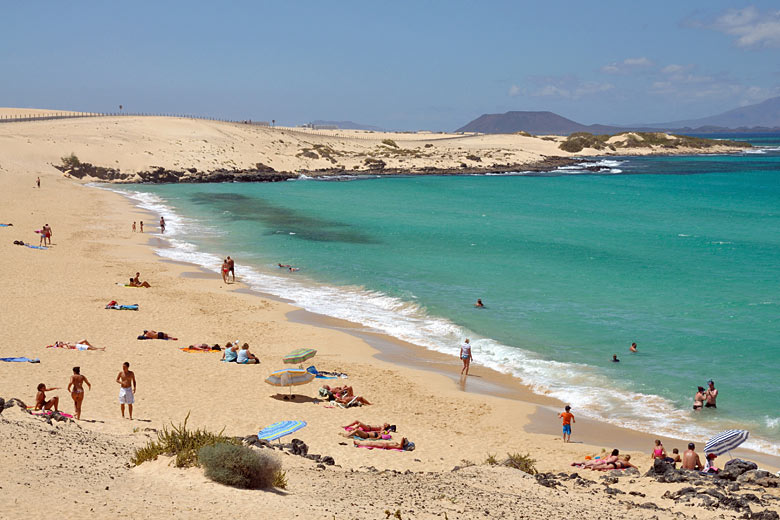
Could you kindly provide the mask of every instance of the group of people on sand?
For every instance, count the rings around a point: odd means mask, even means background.
[[[631,457],[627,454],[621,456],[618,449],[613,449],[610,455],[603,458],[596,458],[580,462],[574,462],[570,465],[580,468],[598,471],[619,470],[631,468],[637,468],[630,461]]]
[[[320,388],[319,393],[320,396],[343,406],[348,407],[366,405],[372,405],[365,397],[355,395],[352,386],[346,385],[338,387],[332,387],[325,385]]]
[[[41,230],[37,231],[40,235],[39,247],[42,246],[52,246],[51,239],[53,233],[52,229],[48,224],[44,224]]]
[[[128,286],[133,287],[137,287],[150,288],[151,286],[148,281],[141,281],[140,278],[140,272],[136,272],[136,273],[135,277],[131,277]]]
[[[259,364],[260,362],[259,358],[254,354],[250,352],[248,343],[245,343],[239,347],[237,341],[228,341],[223,351],[222,362],[234,362],[238,364]]]
[[[702,464],[700,456],[695,450],[695,443],[688,443],[688,448],[681,457],[677,448],[673,448],[671,456],[667,453],[661,441],[657,439],[650,456],[653,461],[659,459],[672,464],[681,463],[681,468],[686,470],[701,471],[709,473],[717,473],[719,470],[715,465],[716,454],[710,453],[705,456],[705,463]]]
[[[166,223],[163,216],[162,217],[161,215],[159,224],[161,232],[161,233],[165,233]],[[143,221],[139,221],[140,233],[144,233],[144,225]],[[136,232],[137,230],[136,223],[137,222],[133,221],[132,226],[132,232]]]
[[[140,221],[140,233],[144,233],[144,225],[143,221]],[[132,232],[136,232],[136,222],[134,221],[132,225]]]
[[[125,418],[125,405],[128,405],[129,417],[132,421],[134,397],[137,387],[137,383],[134,372],[129,370],[129,362],[124,362],[121,369],[115,381],[120,385],[119,400],[122,417]],[[90,391],[92,386],[85,375],[81,374],[81,368],[77,366],[72,368],[72,372],[67,388],[74,402],[75,416],[77,420],[81,419],[82,406],[85,395],[84,384]],[[37,391],[34,409],[48,411],[53,408],[55,412],[59,412],[59,397],[55,396],[47,399],[46,393],[60,389],[59,387],[47,387],[43,382],[37,385]]]
[[[348,438],[353,438],[353,445],[359,447],[402,450],[405,451],[411,451],[415,449],[414,443],[403,437],[399,440],[394,440],[391,434],[397,431],[396,426],[385,422],[381,425],[369,425],[356,420],[348,425],[343,427],[344,431],[342,435]]]

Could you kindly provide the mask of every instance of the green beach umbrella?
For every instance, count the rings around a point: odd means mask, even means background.
[[[299,364],[315,356],[318,350],[306,348],[301,348],[293,351],[287,354],[283,359],[284,363],[289,364]]]

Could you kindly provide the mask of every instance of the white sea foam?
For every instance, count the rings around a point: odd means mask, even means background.
[[[429,315],[419,304],[358,286],[333,287],[268,267],[266,271],[238,264],[242,280],[255,290],[285,298],[307,311],[339,318],[448,355],[458,356],[460,344],[465,337],[471,338],[476,363],[515,376],[538,393],[552,396],[570,404],[584,416],[634,429],[688,439],[706,439],[716,432],[693,421],[692,412],[680,409],[664,397],[636,392],[616,386],[599,368],[579,363],[566,363],[545,359],[531,351],[502,344],[490,338],[484,338],[444,318]],[[171,223],[164,235],[171,247],[158,249],[156,254],[169,259],[192,263],[218,273],[223,257],[202,251],[186,240],[186,236],[219,235],[216,231],[207,229],[196,221],[176,214],[161,198],[154,194],[104,188],[119,192],[133,200],[140,207],[165,216]],[[745,447],[780,455],[780,445],[753,436]],[[779,420],[767,418],[766,425],[775,429]]]

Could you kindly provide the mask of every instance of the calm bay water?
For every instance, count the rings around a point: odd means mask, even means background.
[[[259,290],[287,297],[309,310],[347,319],[454,356],[463,337],[473,338],[475,362],[514,374],[538,390],[568,402],[580,413],[644,430],[700,439],[728,426],[748,427],[753,448],[780,455],[780,414],[776,407],[780,366],[780,136],[749,137],[761,150],[733,156],[668,157],[609,159],[612,174],[592,175],[571,168],[545,176],[401,177],[342,182],[309,180],[272,184],[237,184],[136,186],[126,191],[142,206],[165,215],[174,247],[160,254],[218,269],[224,255],[236,257],[240,277]],[[719,408],[695,414],[690,409],[695,388],[711,377],[720,391]],[[302,268],[295,274],[275,267],[277,261]],[[627,352],[632,340],[639,344],[639,354]],[[622,359],[620,364],[608,362],[614,352]],[[482,297],[487,309],[472,307]]]

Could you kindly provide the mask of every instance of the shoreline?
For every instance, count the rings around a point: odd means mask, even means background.
[[[231,291],[285,304],[294,308],[284,314],[290,323],[329,329],[345,333],[357,338],[374,350],[372,357],[395,366],[401,366],[414,370],[432,372],[446,377],[459,391],[517,401],[535,407],[522,428],[528,433],[550,436],[558,438],[558,413],[566,403],[556,398],[535,392],[516,377],[485,366],[472,365],[472,373],[466,381],[459,377],[460,362],[457,358],[400,339],[380,331],[366,330],[365,325],[299,308],[292,300],[251,288],[243,282],[237,281]],[[624,450],[639,452],[652,445],[653,439],[661,439],[664,445],[680,448],[681,453],[690,440],[666,434],[654,434],[602,422],[594,418],[578,415],[578,425],[573,444],[619,446]],[[745,448],[738,448],[732,451],[735,456],[759,462],[773,471],[780,471],[780,456]],[[160,261],[167,262],[193,269],[182,272],[179,276],[206,280],[213,279],[219,275],[196,263],[165,258],[154,252]],[[147,246],[153,249],[170,247],[164,237],[155,236],[148,239]],[[134,206],[153,217],[152,213],[145,209]],[[703,449],[703,441],[697,441],[699,449]]]

